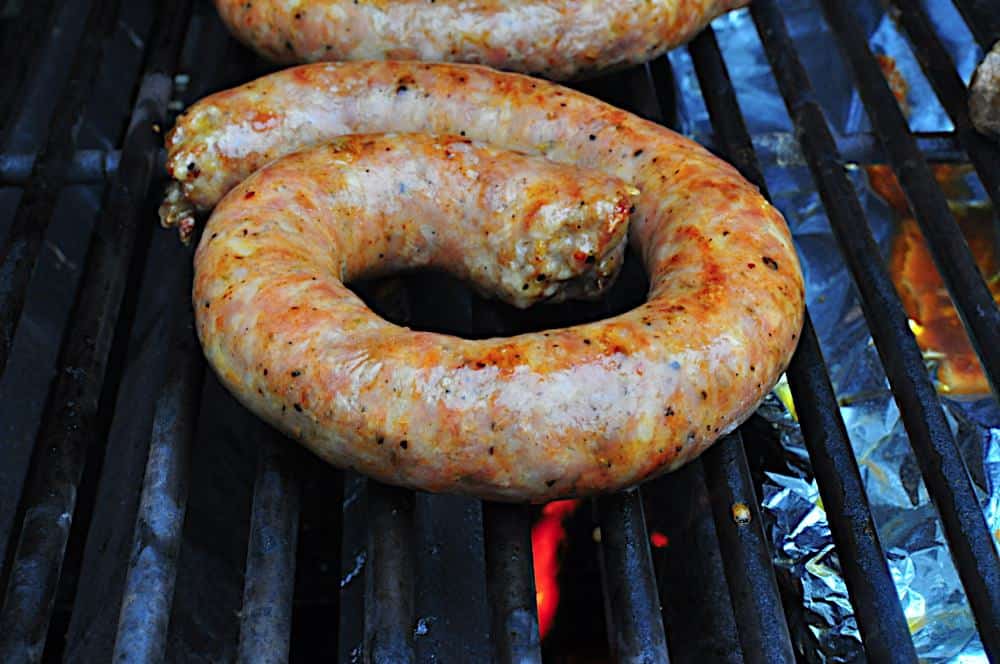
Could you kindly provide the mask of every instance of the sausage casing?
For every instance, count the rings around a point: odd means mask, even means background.
[[[628,239],[642,260],[652,285],[645,305],[606,321],[506,338],[470,340],[397,328],[373,315],[340,283],[337,265],[275,273],[266,281],[252,276],[269,265],[249,252],[242,230],[252,233],[263,218],[212,239],[213,219],[197,252],[195,298],[199,334],[215,372],[244,404],[328,460],[394,484],[506,500],[542,500],[621,489],[685,463],[746,418],[775,383],[791,357],[803,318],[803,283],[796,255],[783,217],[731,167],[675,133],[579,93],[535,79],[474,66],[381,62],[312,65],[288,70],[203,100],[184,115],[169,139],[169,166],[193,204],[209,208],[253,171],[294,150],[344,134],[387,132],[450,134],[605,173],[637,188]],[[299,256],[310,244],[297,232],[271,234],[269,251]],[[343,342],[333,330],[354,325],[374,331]],[[266,208],[275,223],[291,223],[292,213],[285,205]],[[260,188],[281,160],[252,179]],[[216,305],[229,286],[232,297]]]
[[[647,61],[691,39],[715,17],[745,4],[747,0],[479,0],[311,0],[305,3],[282,0],[215,0],[220,14],[234,34],[268,59],[287,64],[303,62],[390,59],[476,63],[558,79],[567,79]]]

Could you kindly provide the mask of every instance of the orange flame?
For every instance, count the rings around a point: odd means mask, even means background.
[[[893,241],[889,265],[890,275],[899,293],[917,341],[922,350],[938,359],[938,390],[956,396],[972,396],[989,393],[989,384],[941,278],[934,265],[929,249],[896,178],[887,166],[875,165],[866,168],[872,187],[893,209],[899,219],[899,229]],[[995,299],[1000,302],[1000,255],[996,250],[991,206],[953,205],[953,213],[978,265],[984,276]],[[953,201],[966,201],[970,195],[964,188],[963,176],[969,167],[935,163],[933,173],[947,197]]]
[[[566,538],[564,522],[579,506],[580,500],[574,499],[551,502],[543,507],[541,516],[531,530],[532,547],[540,637],[544,638],[552,626],[558,605],[559,599],[558,573],[560,566],[560,546]]]

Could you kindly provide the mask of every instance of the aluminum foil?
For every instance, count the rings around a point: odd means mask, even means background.
[[[842,261],[812,179],[798,151],[793,130],[747,10],[723,17],[713,24],[775,202],[789,221],[803,262],[809,306],[860,467],[878,530],[919,657],[926,662],[987,662],[968,605],[944,539],[941,524],[925,488],[847,270]],[[803,620],[794,626],[796,643],[807,661],[830,662],[865,661],[859,633],[800,431],[791,412],[788,385],[780,385],[760,410],[780,435],[787,465],[783,472],[767,474],[762,505],[780,578],[801,599]],[[846,64],[814,1],[789,0],[782,3],[786,19],[834,132],[842,136],[867,132],[869,126]],[[978,491],[990,529],[1000,541],[1000,406],[990,397],[969,401],[942,400]],[[892,56],[910,88],[910,126],[915,131],[945,131],[953,129],[904,40],[877,4],[859,1],[852,7],[869,32],[874,51]],[[681,130],[710,145],[712,132],[689,56],[683,48],[670,55],[682,99]],[[981,54],[951,3],[924,2],[966,82]],[[879,245],[887,255],[895,223],[892,211],[872,190],[862,167],[848,170]],[[986,198],[972,175],[973,197]]]

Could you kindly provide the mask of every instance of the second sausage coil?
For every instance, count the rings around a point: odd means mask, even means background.
[[[555,80],[570,79],[648,61],[692,38],[715,17],[745,4],[747,0],[429,0],[307,0],[293,3],[282,0],[216,0],[218,11],[234,34],[265,57],[281,63],[391,59],[474,63],[543,76]]]
[[[795,251],[782,216],[732,168],[689,140],[652,123],[559,85],[477,66],[378,62],[310,65],[287,70],[201,101],[184,115],[168,139],[169,167],[178,185],[173,201],[215,210],[197,252],[194,297],[199,335],[210,363],[224,384],[249,408],[336,465],[350,467],[385,482],[427,490],[465,493],[498,500],[538,501],[621,489],[686,463],[749,416],[781,375],[794,349],[803,318],[803,283]],[[631,216],[628,238],[651,280],[646,304],[606,321],[517,336],[476,341],[403,329],[378,317],[343,285],[344,280],[381,270],[436,262],[523,305],[558,294],[545,280],[559,272],[569,284],[601,281],[619,260],[625,216]],[[449,216],[477,220],[464,231],[449,231]],[[505,165],[503,149],[522,153],[515,169]],[[522,174],[531,183],[494,195]],[[383,132],[419,133],[411,145]],[[549,216],[538,211],[545,200],[561,206]],[[426,165],[407,165],[422,154]]]

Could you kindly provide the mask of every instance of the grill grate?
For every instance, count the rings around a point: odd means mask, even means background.
[[[813,468],[827,512],[844,516],[830,521],[838,552],[844,552],[840,558],[866,650],[874,661],[913,662],[916,658],[909,632],[876,531],[858,468],[810,318],[807,313],[798,348],[788,368],[788,377]],[[714,129],[733,164],[768,197],[768,190],[751,144],[732,86],[713,33],[708,31],[693,42],[690,48],[706,100]]]
[[[154,155],[159,146],[152,125],[165,123],[172,75],[185,31],[190,1],[167,4],[161,19],[162,28],[142,81],[122,152],[122,169],[112,187],[94,232],[81,287],[57,366],[57,375],[43,415],[37,450],[44,455],[35,467],[22,500],[24,517],[9,576],[0,621],[0,659],[13,662],[42,656],[88,448],[97,440],[98,410],[112,343],[124,295],[130,262],[143,224],[137,219],[153,175]]]
[[[85,464],[99,468],[109,428],[106,403],[129,401],[118,391],[124,347],[138,289],[129,279],[150,238],[147,214],[163,159],[155,126],[165,122],[173,75],[184,63],[221,62],[183,96],[189,101],[261,70],[226,38],[209,2],[161,2],[121,149],[78,149],[74,124],[100,86],[102,40],[129,2],[80,0],[61,7],[53,22],[66,27],[40,48],[31,76],[16,80],[27,112],[17,115],[13,104],[0,106],[7,133],[0,158],[0,184],[25,186],[4,240],[0,289],[0,368],[8,367],[1,389],[19,389],[11,352],[23,327],[22,313],[59,190],[74,183],[109,183],[38,427],[0,451],[0,659],[16,663],[57,655],[54,616],[64,594],[74,608],[66,651],[69,659],[129,661],[153,661],[167,653],[198,420],[211,395],[188,304],[189,259],[164,286],[177,309],[163,383],[146,434],[131,441],[149,455],[136,474],[129,521],[136,525],[116,535],[123,549],[114,593],[118,632],[89,641],[73,579],[97,553],[85,552],[82,563],[66,550],[91,521],[73,516],[94,506],[85,496]],[[999,150],[970,130],[963,85],[918,2],[890,0],[914,50],[957,129],[954,135],[918,137],[911,134],[848,6],[828,0],[820,3],[851,67],[876,135],[835,142],[774,0],[754,0],[752,15],[863,307],[930,494],[936,504],[987,653],[1000,659],[1000,564],[965,467],[843,164],[859,150],[886,155],[910,200],[994,388],[1000,375],[1000,317],[927,165],[926,156],[967,153],[995,202],[1000,196]],[[341,585],[338,648],[340,661],[423,661],[432,656],[478,662],[492,650],[499,661],[541,662],[531,554],[529,509],[407,492],[345,473],[340,551],[326,552],[350,577]],[[873,661],[916,662],[916,656],[814,330],[808,318],[787,375],[866,651]],[[792,662],[794,654],[742,443],[738,433],[726,438],[671,482],[689,483],[694,501],[711,502],[715,533],[697,535],[720,553],[726,583],[707,591],[712,624],[735,620],[738,652],[725,655],[747,662]],[[303,488],[301,455],[244,414],[257,453],[242,610],[228,653],[242,661],[284,662],[289,652],[300,516],[312,498]],[[654,572],[640,489],[591,501],[601,531],[600,556],[611,652],[621,661],[686,661],[719,653],[698,652],[659,607],[670,602],[670,589]],[[709,28],[688,46],[714,129],[715,147],[767,195],[766,185],[714,34]],[[675,104],[669,60],[663,59],[594,85],[593,92],[670,125]],[[987,48],[1000,34],[995,12],[978,0],[955,0],[978,41]],[[417,616],[447,613],[447,602],[462,604],[429,639],[421,639]],[[47,85],[58,109],[45,129],[28,131]],[[43,10],[24,13],[23,35],[44,34],[50,22]],[[38,78],[67,60],[74,64],[67,77]],[[746,503],[751,520],[733,520],[732,506]]]
[[[853,276],[871,332],[891,385],[926,485],[943,521],[945,533],[979,627],[985,650],[995,656],[1000,655],[1000,562],[969,477],[900,302],[879,255],[865,217],[832,139],[821,109],[811,97],[812,88],[789,37],[777,5],[771,0],[756,2],[751,11],[790,114],[800,134],[802,148],[817,183],[839,245]],[[891,162],[907,162],[907,173],[928,167],[920,154],[908,150],[909,131],[873,58],[851,58],[869,114],[891,115],[882,130]],[[923,226],[951,221],[954,237],[943,239],[941,259],[954,263],[972,258],[934,180],[906,185],[906,175],[896,170],[910,198],[931,196],[944,207],[944,213],[922,221]],[[853,22],[845,7],[825,6],[848,52],[860,51],[870,55],[866,44],[855,44]],[[955,296],[956,307],[967,321],[972,311],[982,312],[984,319],[996,318],[998,310],[991,298],[981,304]],[[982,327],[980,344],[997,346],[1000,325]],[[890,141],[903,141],[908,144],[893,158]],[[895,113],[873,106],[873,102],[890,104]],[[939,232],[927,235],[929,247],[934,247]],[[982,279],[973,263],[969,267],[981,283]],[[919,185],[928,187],[921,194],[914,192]],[[877,89],[866,93],[866,85]]]

